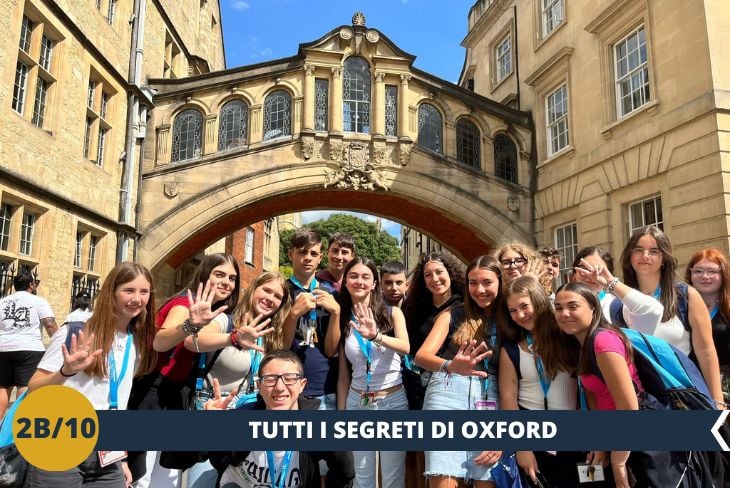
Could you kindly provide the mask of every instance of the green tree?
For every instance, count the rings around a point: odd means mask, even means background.
[[[327,218],[315,221],[305,225],[321,235],[324,241],[323,250],[324,255],[320,267],[324,269],[328,266],[326,252],[326,246],[331,235],[338,232],[350,233],[356,242],[356,255],[368,257],[373,260],[378,267],[386,262],[401,259],[401,252],[398,240],[384,231],[378,229],[377,224],[352,215],[342,214],[333,214]],[[280,234],[280,266],[291,266],[287,252],[293,231],[285,231]]]

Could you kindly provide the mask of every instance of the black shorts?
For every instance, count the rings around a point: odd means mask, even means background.
[[[44,355],[44,351],[10,351],[6,352],[0,352],[0,387],[7,388],[15,386],[22,387],[27,386],[30,379],[35,372],[38,365]]]

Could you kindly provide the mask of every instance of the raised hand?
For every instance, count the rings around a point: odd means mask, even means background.
[[[448,367],[449,372],[465,376],[475,376],[485,378],[489,375],[486,371],[475,370],[475,366],[488,357],[491,357],[492,351],[488,350],[487,346],[483,341],[477,345],[477,340],[472,340],[462,344],[457,353],[451,362]]]
[[[232,390],[226,398],[222,398],[220,387],[218,380],[214,378],[212,382],[213,392],[214,398],[209,400],[204,404],[203,409],[206,410],[227,410],[229,405],[237,395],[237,389]]]
[[[198,284],[197,294],[193,297],[192,292],[187,290],[189,308],[189,320],[191,325],[197,328],[201,328],[209,323],[228,308],[226,304],[213,311],[212,306],[215,296],[214,286],[209,279],[204,288],[202,283]]]
[[[474,463],[480,466],[487,466],[491,465],[495,463],[500,459],[502,455],[502,451],[483,451],[474,458]]]
[[[249,314],[245,313],[243,318],[244,324],[237,328],[236,339],[238,343],[242,348],[265,352],[263,347],[257,345],[257,339],[266,335],[274,331],[274,327],[269,327],[271,321],[270,317],[265,319],[263,315],[259,315],[256,317],[249,323]]]
[[[67,376],[72,375],[84,370],[93,364],[97,357],[102,353],[102,349],[93,350],[95,337],[95,334],[91,333],[87,338],[83,330],[78,332],[78,336],[72,335],[69,351],[64,344],[61,345],[64,363],[61,368],[61,373]]]
[[[359,332],[362,337],[369,340],[373,339],[378,335],[377,325],[374,318],[372,310],[364,304],[353,304],[353,313],[355,320],[350,320],[350,326]]]
[[[576,270],[586,280],[604,288],[609,284],[614,277],[606,267],[601,265],[592,265],[583,259],[580,260],[581,267]]]

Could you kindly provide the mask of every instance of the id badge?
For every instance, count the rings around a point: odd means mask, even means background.
[[[577,463],[577,470],[579,478],[579,483],[588,483],[600,481],[604,481],[605,479],[604,473],[602,465],[592,465],[584,463]]]
[[[373,405],[376,401],[374,392],[364,392],[360,394],[361,400],[361,406],[366,406]]]
[[[478,410],[497,410],[497,402],[495,401],[481,400],[476,400],[475,403],[475,409]]]
[[[103,467],[113,464],[126,458],[127,456],[127,451],[97,451],[99,456],[100,466]]]

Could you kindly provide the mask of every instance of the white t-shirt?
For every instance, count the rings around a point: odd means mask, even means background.
[[[520,371],[522,378],[519,382],[518,399],[519,406],[528,410],[544,410],[544,395],[540,381],[540,377],[532,354],[518,346],[520,357]],[[567,372],[561,371],[551,380],[547,397],[549,410],[575,410],[577,403],[577,379],[570,376]]]
[[[401,355],[390,349],[377,345],[373,342],[370,350],[371,364],[371,379],[369,387],[370,391],[378,391],[402,384],[401,367]],[[352,330],[345,340],[345,354],[352,367],[351,386],[361,391],[367,389],[367,362],[360,345]],[[369,342],[363,338],[365,343]]]
[[[240,466],[228,466],[222,477],[220,485],[224,486],[228,483],[232,483],[242,488],[272,488],[273,484],[271,480],[270,472],[267,460],[266,451],[251,451],[247,457]],[[301,478],[299,466],[299,451],[293,451],[288,471],[286,475],[285,482],[282,486],[285,488],[299,488],[301,485]],[[276,475],[279,479],[282,462],[286,451],[273,451],[276,468]]]
[[[25,291],[20,291],[0,299],[0,351],[41,351],[45,349],[42,340],[42,333],[40,329],[40,320],[55,316],[48,302],[42,298]]]
[[[109,378],[90,377],[82,371],[67,379],[63,385],[73,388],[86,396],[92,404],[95,410],[108,410],[110,405],[110,385]],[[37,368],[52,372],[58,372],[63,364],[63,357],[61,347],[65,342],[67,335],[67,328],[64,324],[53,336],[46,352],[40,362]],[[130,350],[127,368],[118,389],[118,409],[122,410],[126,409],[131,390],[133,377],[139,362],[139,357],[133,338],[129,343]],[[117,375],[121,372],[127,343],[128,334],[124,332],[116,332],[112,347]]]
[[[87,309],[76,309],[67,315],[63,323],[78,322],[85,322],[91,317],[93,313]]]

